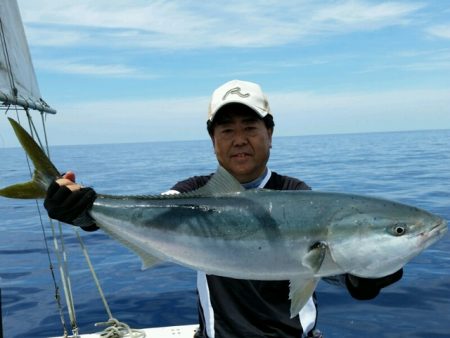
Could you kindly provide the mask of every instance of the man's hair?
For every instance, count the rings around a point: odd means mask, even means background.
[[[220,115],[225,111],[229,109],[233,106],[239,106],[240,109],[243,109],[251,111],[259,118],[262,119],[267,129],[271,129],[273,130],[275,125],[272,114],[268,114],[263,118],[261,118],[258,113],[255,112],[250,108],[244,105],[236,103],[237,104],[229,104],[216,113],[216,115],[213,121],[208,120],[207,123],[207,130],[211,138],[212,136],[213,138],[214,130],[214,129],[220,119]]]

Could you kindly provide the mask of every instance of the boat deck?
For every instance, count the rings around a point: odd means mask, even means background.
[[[145,338],[171,338],[175,337],[180,338],[192,338],[194,335],[199,324],[194,324],[192,325],[185,325],[165,327],[154,328],[138,329],[145,333]],[[101,338],[100,333],[95,333],[91,334],[82,334],[78,336],[81,338]],[[126,338],[130,337],[127,334],[125,337]],[[55,338],[63,338],[61,337],[52,337]]]

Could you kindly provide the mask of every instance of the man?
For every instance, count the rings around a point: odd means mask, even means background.
[[[264,337],[321,337],[320,332],[315,329],[317,314],[315,297],[311,298],[296,317],[290,318],[289,281],[268,281],[242,280],[209,275],[198,271],[197,281],[200,330],[195,337],[221,338]],[[303,181],[272,172],[267,166],[271,148],[274,125],[273,117],[266,97],[259,85],[250,82],[235,80],[226,83],[214,91],[210,104],[207,122],[207,128],[213,144],[216,157],[220,165],[230,173],[247,189],[264,188],[278,190],[310,190]],[[86,230],[93,230],[97,228],[87,213],[95,198],[95,192],[90,188],[84,188],[74,183],[74,174],[68,173],[49,187],[45,205],[51,217],[72,224],[79,225]],[[382,288],[400,279],[402,274],[401,270],[393,275],[378,279],[364,279],[348,275],[340,277],[353,297],[360,299],[370,299],[375,297]],[[213,175],[196,176],[177,183],[168,193],[182,193],[197,189],[204,185]]]

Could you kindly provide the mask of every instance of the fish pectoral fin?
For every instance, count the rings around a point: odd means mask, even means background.
[[[308,302],[309,299],[312,295],[315,289],[320,278],[304,279],[298,278],[300,279],[290,279],[290,289],[289,298],[291,301],[290,314],[291,318],[292,318],[299,314],[304,305]]]
[[[318,272],[325,258],[328,248],[327,244],[323,242],[318,242],[314,244],[313,244],[310,249],[308,253],[303,257],[302,261],[302,265],[308,268],[314,272],[314,274]]]
[[[347,271],[343,269],[334,259],[331,253],[330,247],[327,248],[327,249],[323,260],[318,271],[316,271],[316,276],[333,275],[339,275]]]

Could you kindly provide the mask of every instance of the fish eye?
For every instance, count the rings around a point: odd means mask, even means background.
[[[393,228],[393,234],[396,236],[401,236],[405,234],[406,232],[406,225],[404,224],[395,224]]]

